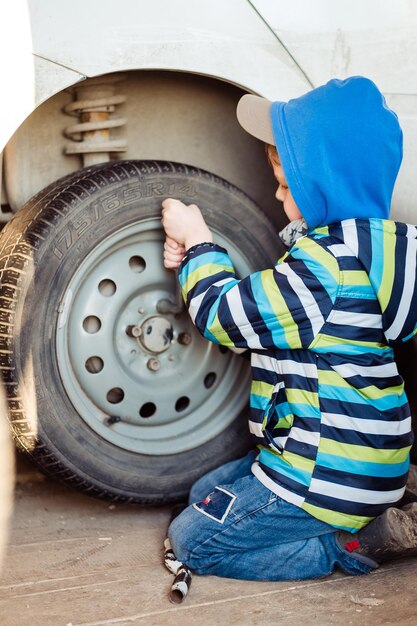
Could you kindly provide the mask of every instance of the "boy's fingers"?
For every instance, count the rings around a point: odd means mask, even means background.
[[[177,267],[181,264],[183,257],[175,257],[164,255],[164,263],[170,263],[177,266]]]
[[[172,256],[180,257],[184,256],[185,252],[183,249],[174,249],[168,246],[164,247],[164,256],[165,254],[169,254]]]
[[[184,245],[177,242],[177,241],[172,238],[168,236],[167,236],[165,240],[164,247],[166,249],[175,250],[179,252],[181,251],[185,251]]]
[[[175,206],[180,207],[187,206],[184,203],[179,200],[171,198],[166,198],[166,199],[162,201],[162,205],[163,211]]]
[[[168,236],[167,236],[165,241],[168,246],[174,249],[177,249],[179,244],[175,240]]]
[[[168,208],[170,204],[174,201],[172,198],[167,198],[162,201],[162,205],[163,209],[164,209]]]
[[[181,262],[174,262],[167,259],[164,259],[164,267],[168,269],[176,269],[179,267],[180,263]]]
[[[172,247],[166,243],[164,245],[164,251],[166,251],[172,254],[181,255],[181,256],[185,254],[185,249],[183,246],[179,246],[175,248]]]
[[[182,254],[172,253],[168,251],[165,251],[164,254],[164,259],[166,259],[173,262],[181,262],[182,259],[184,255]]]
[[[183,252],[176,249],[174,249],[168,246],[164,246],[164,254],[169,254],[175,256],[182,256],[183,254]]]

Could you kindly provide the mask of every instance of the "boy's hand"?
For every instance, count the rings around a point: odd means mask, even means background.
[[[162,223],[166,233],[167,237],[184,246],[186,250],[195,244],[206,242],[212,242],[212,235],[197,205],[193,204],[187,205],[176,199],[167,198],[162,203]]]
[[[165,268],[170,269],[177,269],[179,266],[184,256],[185,252],[185,247],[181,244],[179,244],[174,240],[168,237],[167,236],[164,245],[164,264]]]

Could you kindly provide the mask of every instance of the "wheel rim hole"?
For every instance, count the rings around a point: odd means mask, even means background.
[[[143,404],[139,411],[140,416],[144,418],[148,418],[152,416],[156,411],[156,406],[155,404],[151,402],[146,402],[148,403]]]
[[[100,293],[104,296],[107,297],[111,297],[115,293],[117,288],[115,282],[110,279],[103,279],[99,284],[98,288]]]
[[[100,330],[101,326],[101,322],[99,318],[95,316],[87,316],[83,321],[83,327],[86,332],[90,334],[92,334],[96,333]]]
[[[204,384],[207,389],[210,389],[215,383],[217,377],[216,373],[212,372],[211,372],[207,374],[204,379]]]
[[[129,266],[132,271],[138,273],[140,273],[144,271],[146,267],[146,263],[143,257],[135,255],[135,256],[130,257],[129,262]]]
[[[93,357],[89,357],[85,363],[86,370],[90,373],[95,374],[99,372],[103,369],[104,365],[103,361],[100,357],[96,356],[91,356]]]
[[[228,348],[226,346],[220,345],[219,348],[219,350],[222,354],[226,354],[228,352]]]
[[[188,397],[184,396],[178,399],[175,405],[175,409],[177,412],[181,412],[185,410],[189,405],[190,404],[190,400]]]
[[[121,403],[124,398],[124,391],[120,388],[113,388],[108,391],[106,398],[109,403],[116,404]]]

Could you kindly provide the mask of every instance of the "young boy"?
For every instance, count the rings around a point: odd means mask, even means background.
[[[251,350],[252,379],[250,429],[258,448],[243,459],[233,461],[201,478],[191,489],[190,504],[172,523],[168,534],[177,557],[197,573],[248,579],[276,580],[314,578],[330,574],[336,565],[349,574],[366,574],[385,560],[417,553],[417,503],[399,509],[392,506],[403,497],[409,466],[409,452],[412,442],[410,410],[394,359],[392,344],[410,339],[417,331],[417,227],[388,221],[392,191],[402,158],[402,135],[398,120],[373,82],[360,76],[333,81],[285,104],[246,94],[239,102],[237,116],[244,129],[268,145],[268,156],[278,183],[277,197],[290,221],[283,235],[291,247],[275,267],[238,280],[226,250],[212,243],[212,235],[197,206],[170,199],[163,201],[163,224],[167,237],[163,259],[167,268],[178,268],[184,298],[196,327],[207,339],[225,346]]]

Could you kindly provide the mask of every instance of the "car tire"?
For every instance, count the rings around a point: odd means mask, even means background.
[[[186,312],[175,301],[175,273],[162,267],[163,232],[160,225],[161,201],[168,195],[200,206],[218,242],[228,248],[240,274],[270,266],[277,258],[280,243],[268,219],[244,193],[219,177],[194,167],[168,162],[142,161],[121,161],[85,168],[52,184],[29,201],[3,230],[0,241],[0,362],[7,395],[9,418],[16,442],[47,473],[91,495],[113,500],[147,503],[171,502],[183,499],[194,481],[207,471],[244,453],[250,445],[247,424],[247,404],[250,374],[248,361],[198,336]]]

